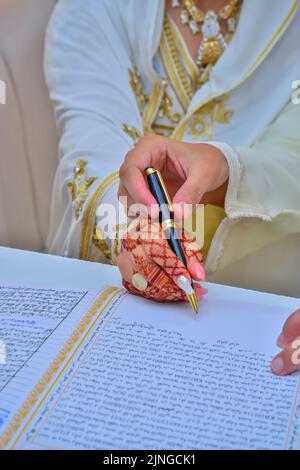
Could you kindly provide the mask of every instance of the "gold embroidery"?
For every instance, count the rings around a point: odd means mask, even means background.
[[[141,133],[133,126],[130,126],[126,124],[123,124],[122,129],[125,133],[131,137],[134,142],[135,142],[141,137]]]
[[[121,230],[123,234],[127,229],[128,225],[124,223],[120,224],[118,224],[116,225],[114,230],[115,234],[114,240],[113,249],[112,251],[115,256],[118,256],[120,247],[120,243],[119,243],[122,237],[121,235],[120,237]]]
[[[149,98],[144,91],[141,77],[135,66],[133,69],[129,69],[130,80],[130,84],[133,91],[135,95],[137,100],[140,113],[143,119],[144,135],[149,135],[153,134],[152,125],[155,118],[160,108],[161,100],[162,102],[164,88],[162,83],[156,83],[153,88],[150,98]],[[139,132],[135,127],[123,124],[122,129],[136,142],[141,136]]]
[[[81,344],[88,333],[83,337],[83,336],[89,326],[91,329],[93,325],[101,316],[106,308],[112,301],[118,293],[119,293],[123,290],[114,287],[107,289],[101,293],[83,318],[73,332],[71,336],[54,360],[39,381],[33,391],[27,398],[1,436],[0,445],[0,449],[5,449],[10,443],[14,435],[19,429],[22,423],[32,409],[37,403],[39,399],[55,376],[57,372],[78,342],[82,337]],[[102,307],[101,312],[98,311]],[[76,346],[79,348],[80,344]],[[94,323],[90,325],[94,321]]]
[[[199,70],[196,64],[192,58],[184,40],[178,29],[172,20],[168,16],[167,18],[169,22],[169,26],[171,31],[177,48],[183,60],[184,65],[189,76],[191,80],[191,86],[192,90],[195,90],[199,75]]]
[[[164,90],[164,91],[158,114],[159,114],[160,117],[166,116],[172,124],[173,123],[177,123],[180,121],[181,117],[181,113],[179,112],[173,112],[173,100],[169,94],[167,90],[167,82],[163,82]]]
[[[112,240],[112,248],[111,250],[105,240],[104,234],[99,226],[96,227],[94,231],[93,240],[94,243],[112,264],[116,264],[115,258],[119,255],[120,241],[121,238],[120,233],[122,231],[124,232],[127,228],[127,224],[123,223],[124,224],[117,224],[114,228],[114,232]]]
[[[164,90],[164,86],[161,82],[157,82],[154,86],[151,94],[149,102],[143,114],[144,130],[145,135],[149,135],[153,134],[152,126],[155,118],[157,115],[163,95]]]
[[[103,180],[103,181],[96,190],[91,197],[88,203],[87,210],[86,208],[83,224],[82,235],[80,249],[80,259],[84,259],[87,260],[89,255],[89,249],[94,227],[95,221],[95,217],[97,208],[101,200],[105,194],[113,184],[117,182],[119,178],[119,172],[117,171]]]
[[[226,109],[226,105],[229,99],[229,95],[224,95],[221,97],[215,99],[201,107],[190,119],[188,124],[189,128],[187,132],[194,138],[204,137],[208,137],[209,139],[213,139],[215,135],[216,128],[216,124],[228,124],[231,117],[234,113],[234,111],[230,109]]]
[[[80,159],[76,161],[75,167],[73,171],[73,180],[67,184],[70,191],[75,210],[75,216],[78,221],[80,216],[85,202],[89,194],[89,189],[97,178],[95,177],[89,177],[86,169],[87,165],[87,161],[83,159]]]
[[[174,131],[175,127],[174,126],[170,126],[161,124],[154,123],[152,127],[153,127],[153,129],[154,133],[162,135],[169,134],[170,134]]]
[[[293,5],[286,16],[283,21],[267,43],[257,57],[255,61],[236,83],[232,84],[225,92],[228,93],[239,86],[241,84],[254,72],[264,58],[268,53],[273,45],[280,35],[284,30],[287,24],[295,14],[300,4],[300,0],[294,0]],[[179,124],[173,133],[171,138],[178,140],[182,139],[184,132],[184,128],[189,119],[203,106],[207,104],[207,100],[205,100],[201,103],[197,103],[194,107],[190,109],[186,115]],[[217,93],[210,97],[210,101],[218,97],[219,93]]]
[[[168,18],[166,15],[164,22],[164,28],[161,40],[160,52],[163,64],[170,80],[170,83],[180,102],[184,110],[186,111],[193,96],[193,91],[186,77],[184,68],[180,62],[174,39]]]
[[[103,233],[99,226],[96,226],[94,232],[93,237],[93,241],[94,243],[100,250],[111,263],[112,261],[112,256],[111,251],[105,240],[104,234]]]
[[[132,68],[134,69],[129,69],[130,83],[132,89],[136,97],[138,104],[139,109],[141,114],[143,113],[147,103],[148,103],[149,99],[147,95],[145,93],[143,89],[143,86],[141,77],[136,67]]]

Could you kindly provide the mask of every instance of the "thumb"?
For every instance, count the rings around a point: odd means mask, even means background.
[[[284,348],[291,342],[299,335],[300,335],[300,310],[298,310],[292,314],[286,321],[281,334],[280,335],[277,341],[277,343],[279,347]]]
[[[187,218],[191,215],[194,208],[196,204],[199,204],[204,195],[205,191],[203,187],[200,183],[200,179],[198,174],[190,174],[187,179],[185,183],[181,186],[175,195],[173,201],[175,217],[179,219]]]

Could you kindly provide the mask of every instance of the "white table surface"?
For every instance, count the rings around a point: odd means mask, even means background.
[[[122,283],[118,268],[113,266],[44,254],[0,247],[0,284],[9,286],[13,285],[62,289],[81,289],[98,290],[106,286],[122,286]],[[208,290],[208,295],[226,300],[234,300],[245,301],[257,304],[260,303],[272,305],[283,305],[288,308],[291,312],[300,307],[300,300],[276,295],[214,284],[207,284]]]
[[[42,287],[68,289],[83,289],[98,290],[107,281],[107,285],[122,286],[122,283],[118,268],[113,266],[94,263],[74,259],[59,257],[51,255],[0,247],[0,283],[4,285],[20,285],[36,287]]]

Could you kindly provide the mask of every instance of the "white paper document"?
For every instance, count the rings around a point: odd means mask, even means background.
[[[212,285],[197,317],[187,304],[159,304],[129,295],[123,289],[107,288],[98,293],[69,291],[48,293],[42,290],[20,291],[21,302],[15,290],[10,292],[8,287],[0,289],[0,338],[8,343],[8,362],[6,366],[0,365],[0,378],[2,385],[0,396],[0,443],[3,448],[34,449],[281,449],[295,449],[300,432],[299,376],[275,377],[270,370],[271,357],[277,352],[276,339],[286,318],[297,306],[297,300],[260,294],[254,295],[238,289],[215,289]]]

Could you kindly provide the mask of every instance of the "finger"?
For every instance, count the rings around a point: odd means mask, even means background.
[[[194,284],[195,293],[196,293],[197,300],[202,300],[203,297],[208,293],[208,289],[204,288],[198,284]]]
[[[278,346],[282,348],[284,348],[293,341],[296,337],[300,335],[300,309],[299,309],[290,316],[287,320],[279,337],[277,341]]]
[[[275,374],[280,375],[287,375],[292,373],[296,371],[296,370],[300,370],[300,336],[296,337],[290,345],[282,352],[275,357],[272,362],[272,369]]]
[[[172,280],[162,268],[154,262],[154,260],[144,256],[143,250],[141,245],[135,254],[135,263],[139,272],[146,278],[149,285],[155,286],[158,290],[163,291],[166,293],[170,292],[175,293],[180,291],[179,287],[174,284]]]
[[[134,149],[132,150],[126,155],[125,162],[128,167],[132,167],[133,166],[143,171],[149,166],[154,166],[157,170],[161,170],[165,162],[168,148],[168,144],[169,140],[161,136],[149,136],[141,138],[138,142]]]
[[[189,235],[185,230],[182,235],[182,246],[185,253],[188,265],[188,269],[193,279],[205,282],[206,278],[205,268],[201,262],[202,260],[202,255],[200,250],[194,238]]]
[[[173,200],[175,217],[179,219],[186,218],[190,216],[195,205],[199,204],[205,192],[205,188],[200,184],[203,179],[198,171],[194,171],[189,174],[187,179],[174,196]]]
[[[121,203],[123,207],[125,212],[128,214],[129,207],[133,204],[133,201],[125,187],[122,182],[120,182],[118,190],[118,199],[120,203]]]
[[[123,248],[121,252],[116,259],[116,262],[119,269],[122,277],[124,281],[130,282],[134,273],[134,267],[133,258],[132,254],[128,252],[124,249]]]
[[[149,166],[153,166],[157,169],[161,169],[165,161],[167,153],[167,139],[159,136],[148,136],[140,139],[137,144],[136,147],[127,154],[124,163],[120,169],[120,179],[134,200],[139,203],[145,204],[150,206],[156,203],[146,183],[144,176],[145,169]]]
[[[127,238],[122,240],[122,251],[125,255],[122,259],[121,255],[117,260],[119,266],[122,274],[126,274],[124,277],[125,282],[129,283],[128,288],[130,292],[149,298],[160,301],[164,301],[168,300],[172,301],[177,300],[181,300],[184,298],[184,294],[163,269],[150,258],[145,255],[138,227],[135,232],[129,230]],[[132,284],[132,276],[137,273],[141,274],[146,280],[148,285],[145,291],[136,292],[136,287],[131,288],[130,284]],[[128,274],[129,267],[125,264],[130,264],[131,272],[131,278]],[[131,254],[131,258],[127,255]]]
[[[192,259],[188,259],[187,266],[188,264],[188,270],[191,275],[192,278],[198,281],[206,282],[206,275],[204,266],[200,263],[199,262]]]
[[[121,167],[120,172],[120,176],[122,184],[129,195],[134,202],[145,205],[148,208],[156,204],[156,200],[152,195],[146,183],[145,178],[141,170],[133,166]]]
[[[179,276],[184,275],[191,283],[191,278],[187,269],[184,265],[173,252],[169,246],[159,223],[152,223],[148,220],[143,220],[141,223],[141,239],[145,254],[163,269],[174,282],[176,284]]]
[[[129,218],[136,218],[140,216],[144,216],[142,217],[148,216],[148,212],[145,208],[145,206],[140,204],[136,204],[130,196],[129,193],[125,192],[125,195],[121,195],[119,198],[119,202],[122,204],[124,211]]]
[[[131,280],[123,279],[123,284],[126,288],[130,292],[136,295],[142,296],[146,298],[160,302],[173,301],[177,301],[184,300],[185,296],[184,292],[180,290],[166,274],[159,267],[154,264],[156,270],[159,276],[153,284],[151,275],[155,274],[154,273],[154,269],[147,279],[148,285],[146,289],[142,291],[136,288],[133,284]],[[141,269],[138,273],[142,274],[143,270]]]

